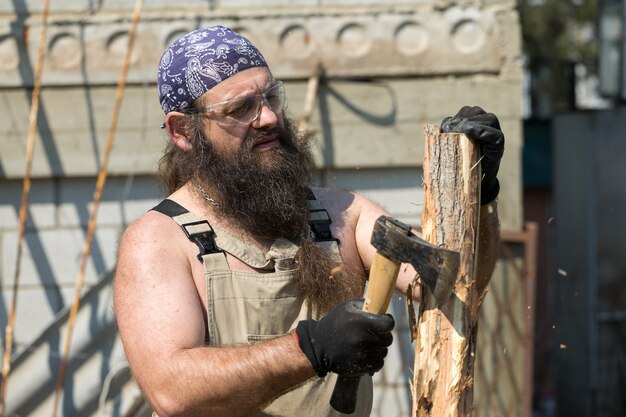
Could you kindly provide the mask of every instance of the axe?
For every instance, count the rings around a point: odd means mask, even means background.
[[[382,314],[386,312],[394,290],[401,263],[410,263],[418,273],[422,281],[433,294],[438,305],[445,303],[451,295],[458,273],[460,261],[460,253],[441,247],[435,246],[417,236],[411,232],[411,227],[389,216],[380,216],[374,225],[371,242],[377,251],[371,266],[363,310],[371,313]],[[345,414],[352,414],[355,410],[360,375],[354,376],[339,376],[330,401],[331,406],[336,410]]]

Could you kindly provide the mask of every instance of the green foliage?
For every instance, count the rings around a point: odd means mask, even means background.
[[[582,63],[590,74],[597,73],[597,40],[598,0],[520,0],[518,4],[522,27],[523,47],[529,69],[534,79],[540,83],[537,87],[549,96],[554,111],[572,111],[571,86],[573,63]]]

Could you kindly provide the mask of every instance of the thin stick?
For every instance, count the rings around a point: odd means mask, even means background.
[[[26,161],[23,183],[23,189],[19,217],[18,241],[11,307],[5,333],[5,350],[4,354],[0,395],[0,416],[5,416],[6,397],[8,378],[11,366],[11,359],[13,339],[13,332],[16,318],[17,300],[19,285],[20,269],[28,210],[28,203],[31,185],[32,162],[34,153],[38,112],[40,103],[41,79],[44,65],[45,45],[49,12],[49,0],[45,0],[43,9],[42,22],[40,31],[38,52],[34,78],[34,86],[29,117],[29,124],[26,148]]]
[[[304,105],[303,112],[299,120],[299,130],[304,131],[308,129],[308,126],[314,107],[315,100],[319,86],[319,82],[321,73],[321,68],[318,64],[308,81],[306,95]]]
[[[127,76],[139,21],[144,0],[136,0],[132,18],[131,28],[129,32],[128,45],[122,70],[116,93],[115,103],[102,164],[99,170],[94,197],[94,202],[88,223],[87,238],[83,250],[81,263],[76,282],[73,303],[69,315],[67,332],[64,343],[61,360],[56,383],[54,401],[51,417],[56,417],[59,402],[67,367],[70,346],[77,314],[80,303],[80,298],[84,282],[85,272],[96,228],[96,220],[104,186],[106,182],[109,161],[113,145],[123,97],[125,90]]]

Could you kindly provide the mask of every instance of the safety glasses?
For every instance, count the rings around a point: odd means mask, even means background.
[[[212,114],[213,118],[220,123],[227,124],[249,124],[257,120],[261,113],[263,105],[267,106],[272,112],[277,113],[283,110],[285,99],[283,82],[279,81],[261,94],[239,97],[209,105],[204,108]]]

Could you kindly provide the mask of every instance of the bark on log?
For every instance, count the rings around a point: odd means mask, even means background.
[[[412,416],[417,417],[464,417],[473,415],[473,374],[479,302],[476,286],[476,267],[480,205],[480,169],[478,148],[463,134],[441,134],[438,125],[425,125],[424,185],[425,198],[422,220],[422,230],[424,239],[432,243],[460,251],[461,263],[453,294],[445,304],[437,306],[432,294],[422,286],[422,296],[418,315],[413,388],[413,405]]]

